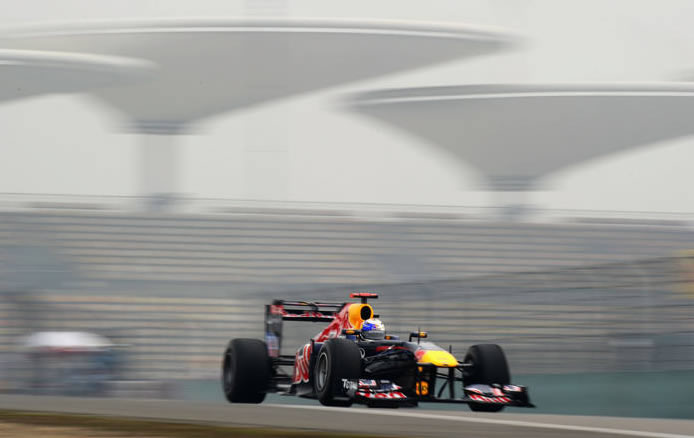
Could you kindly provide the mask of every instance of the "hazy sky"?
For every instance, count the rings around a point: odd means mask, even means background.
[[[178,137],[182,160],[180,191],[194,196],[255,199],[483,205],[492,201],[488,194],[473,191],[479,176],[466,165],[423,142],[343,110],[339,104],[345,93],[387,87],[513,82],[632,81],[681,80],[694,71],[694,2],[687,0],[591,0],[485,0],[407,1],[403,0],[299,1],[266,0],[226,1],[186,1],[0,0],[0,25],[107,18],[139,18],[189,16],[213,17],[276,14],[299,17],[378,18],[456,22],[503,27],[527,38],[523,46],[512,52],[363,82],[272,103],[244,112],[222,115],[199,124],[194,135]],[[86,96],[45,96],[0,105],[0,192],[106,194],[137,194],[137,136],[120,131],[125,122],[114,110]],[[533,195],[531,199],[543,207],[681,211],[694,212],[691,140],[678,140],[612,156],[548,176],[556,191]]]

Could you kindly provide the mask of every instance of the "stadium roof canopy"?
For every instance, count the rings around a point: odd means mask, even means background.
[[[361,21],[314,19],[276,19],[241,18],[237,19],[164,19],[145,21],[90,22],[70,25],[6,29],[0,43],[7,47],[49,50],[63,50],[148,59],[160,67],[155,80],[97,92],[100,96],[138,121],[186,123],[219,113],[295,94],[437,63],[489,53],[509,45],[510,39],[499,32],[471,27],[384,21]]]
[[[612,153],[650,144],[655,142],[694,134],[694,83],[662,83],[640,84],[619,83],[613,84],[522,85],[516,84],[454,86],[382,90],[359,94],[349,101],[352,109],[414,135],[440,147],[480,170],[488,179],[490,190],[529,190],[541,178],[555,171]]]
[[[69,51],[146,59],[159,66],[156,75],[148,81],[93,92],[129,116],[135,132],[152,135],[143,137],[141,186],[144,194],[174,194],[175,190],[177,160],[170,135],[185,132],[190,124],[207,117],[288,96],[457,59],[463,59],[497,51],[510,45],[512,39],[497,31],[468,26],[367,20],[233,18],[229,19],[162,19],[147,21],[119,21],[82,23],[70,25],[8,28],[0,33],[0,45],[14,48]]]
[[[152,72],[153,67],[149,62],[121,57],[74,53],[0,49],[0,102],[48,93],[61,93],[80,92],[127,82],[143,77]]]

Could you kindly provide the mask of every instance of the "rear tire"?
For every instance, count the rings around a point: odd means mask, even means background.
[[[506,385],[510,384],[510,372],[506,358],[504,353],[500,346],[495,344],[481,344],[470,347],[465,357],[464,362],[473,364],[473,366],[466,370],[464,376],[464,385],[481,384],[489,385],[494,384]],[[502,410],[506,406],[499,404],[470,403],[468,405],[472,411],[483,412],[497,412]]]
[[[350,406],[354,400],[346,398],[343,392],[342,379],[358,379],[361,374],[361,355],[357,344],[350,340],[339,338],[334,338],[326,341],[319,352],[314,371],[314,389],[317,397],[321,404],[328,406]]]
[[[231,403],[261,403],[265,398],[271,374],[271,363],[265,342],[255,339],[233,339],[229,344],[224,355],[222,371],[222,386],[227,400]]]

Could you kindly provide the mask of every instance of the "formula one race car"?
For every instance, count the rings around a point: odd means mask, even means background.
[[[348,406],[356,402],[372,407],[412,407],[421,402],[465,403],[474,411],[497,412],[508,406],[531,407],[526,386],[511,385],[509,368],[503,351],[497,344],[483,344],[470,347],[463,361],[458,361],[450,352],[422,339],[427,338],[427,332],[419,331],[410,333],[407,341],[386,333],[382,323],[374,317],[374,310],[366,301],[379,296],[372,293],[353,293],[349,297],[361,299],[361,303],[315,302],[276,300],[265,309],[265,342],[257,339],[234,339],[230,341],[223,358],[223,389],[228,401],[234,403],[261,403],[268,392],[318,399],[325,406]],[[329,322],[328,326],[292,355],[281,355],[282,323],[286,321]],[[456,385],[461,382],[462,397],[456,397]],[[290,375],[283,367],[293,367]]]

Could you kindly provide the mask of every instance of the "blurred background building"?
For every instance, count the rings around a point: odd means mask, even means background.
[[[694,334],[692,274],[691,123],[694,86],[681,81],[691,67],[694,7],[688,2],[519,0],[416,2],[240,1],[93,4],[76,0],[57,5],[34,0],[0,11],[0,100],[3,158],[0,167],[0,389],[25,392],[62,392],[76,373],[62,372],[74,362],[73,347],[58,371],[47,372],[25,340],[33,333],[89,333],[107,340],[88,353],[90,367],[80,367],[81,386],[113,395],[222,399],[216,384],[221,352],[231,337],[262,337],[262,305],[276,296],[341,299],[354,288],[380,291],[379,312],[393,332],[420,327],[461,355],[474,342],[498,342],[506,348],[513,371],[535,386],[538,405],[578,413],[642,414],[692,416],[686,388],[677,385],[694,371]],[[670,404],[610,406],[610,396],[636,378],[668,389]],[[554,404],[548,382],[559,382],[579,400],[591,390],[591,406]]]

